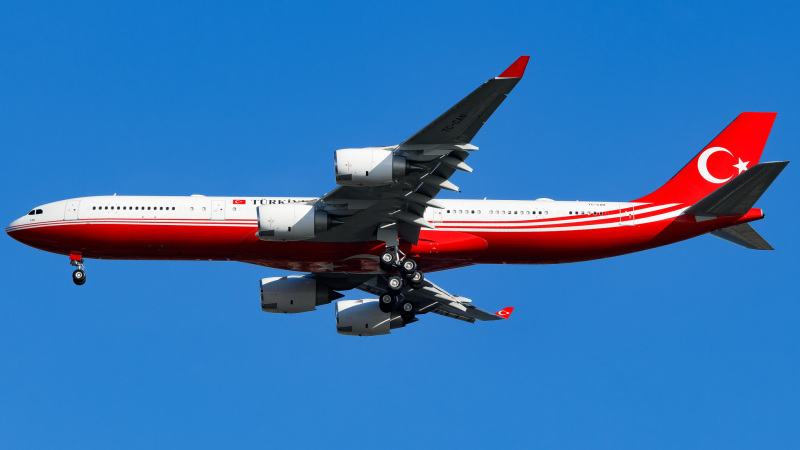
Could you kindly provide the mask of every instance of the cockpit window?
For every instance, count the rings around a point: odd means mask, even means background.
[[[43,212],[43,210],[41,209],[36,209],[35,212],[35,214],[42,214]]]
[[[35,214],[35,210],[31,210],[27,215],[33,215]]]

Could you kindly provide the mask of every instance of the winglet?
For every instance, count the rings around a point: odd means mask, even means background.
[[[509,318],[514,309],[514,307],[507,307],[494,314],[504,319],[505,319]]]
[[[521,78],[524,73],[529,60],[531,56],[521,56],[501,74],[498,78]]]

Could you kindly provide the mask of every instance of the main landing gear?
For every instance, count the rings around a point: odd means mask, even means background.
[[[70,254],[70,264],[78,268],[72,273],[73,282],[77,285],[83,285],[86,281],[86,274],[84,268],[82,257],[83,256],[79,253],[74,252]]]
[[[406,300],[402,292],[406,286],[412,289],[417,289],[422,287],[424,283],[424,276],[413,259],[407,258],[395,246],[383,252],[379,257],[381,269],[385,272],[384,278],[388,292],[381,295],[379,299],[380,310],[387,313],[396,309],[406,323],[413,322],[417,311],[416,305],[409,300]]]

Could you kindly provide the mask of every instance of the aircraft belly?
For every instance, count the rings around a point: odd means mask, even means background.
[[[13,231],[12,237],[36,248],[62,254],[79,251],[87,258],[161,260],[224,260],[239,261],[287,270],[321,273],[370,273],[379,271],[378,255],[385,249],[383,242],[333,243],[301,241],[288,242],[262,241],[256,235],[258,228],[254,221],[243,220],[205,221],[182,219],[158,220],[139,220],[129,219],[112,223],[88,220],[55,221]],[[590,260],[630,253],[683,240],[733,224],[737,219],[723,217],[698,223],[692,216],[678,216],[650,222],[642,220],[631,226],[614,226],[578,229],[544,229],[535,225],[514,227],[480,225],[470,229],[462,224],[459,231],[445,229],[423,230],[418,245],[401,244],[400,249],[419,263],[421,270],[431,272],[476,264],[551,264]]]

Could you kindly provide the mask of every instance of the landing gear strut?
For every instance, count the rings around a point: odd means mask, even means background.
[[[70,264],[78,268],[72,273],[73,282],[77,285],[83,285],[86,281],[86,274],[84,270],[84,266],[81,253],[75,252],[70,254]]]

